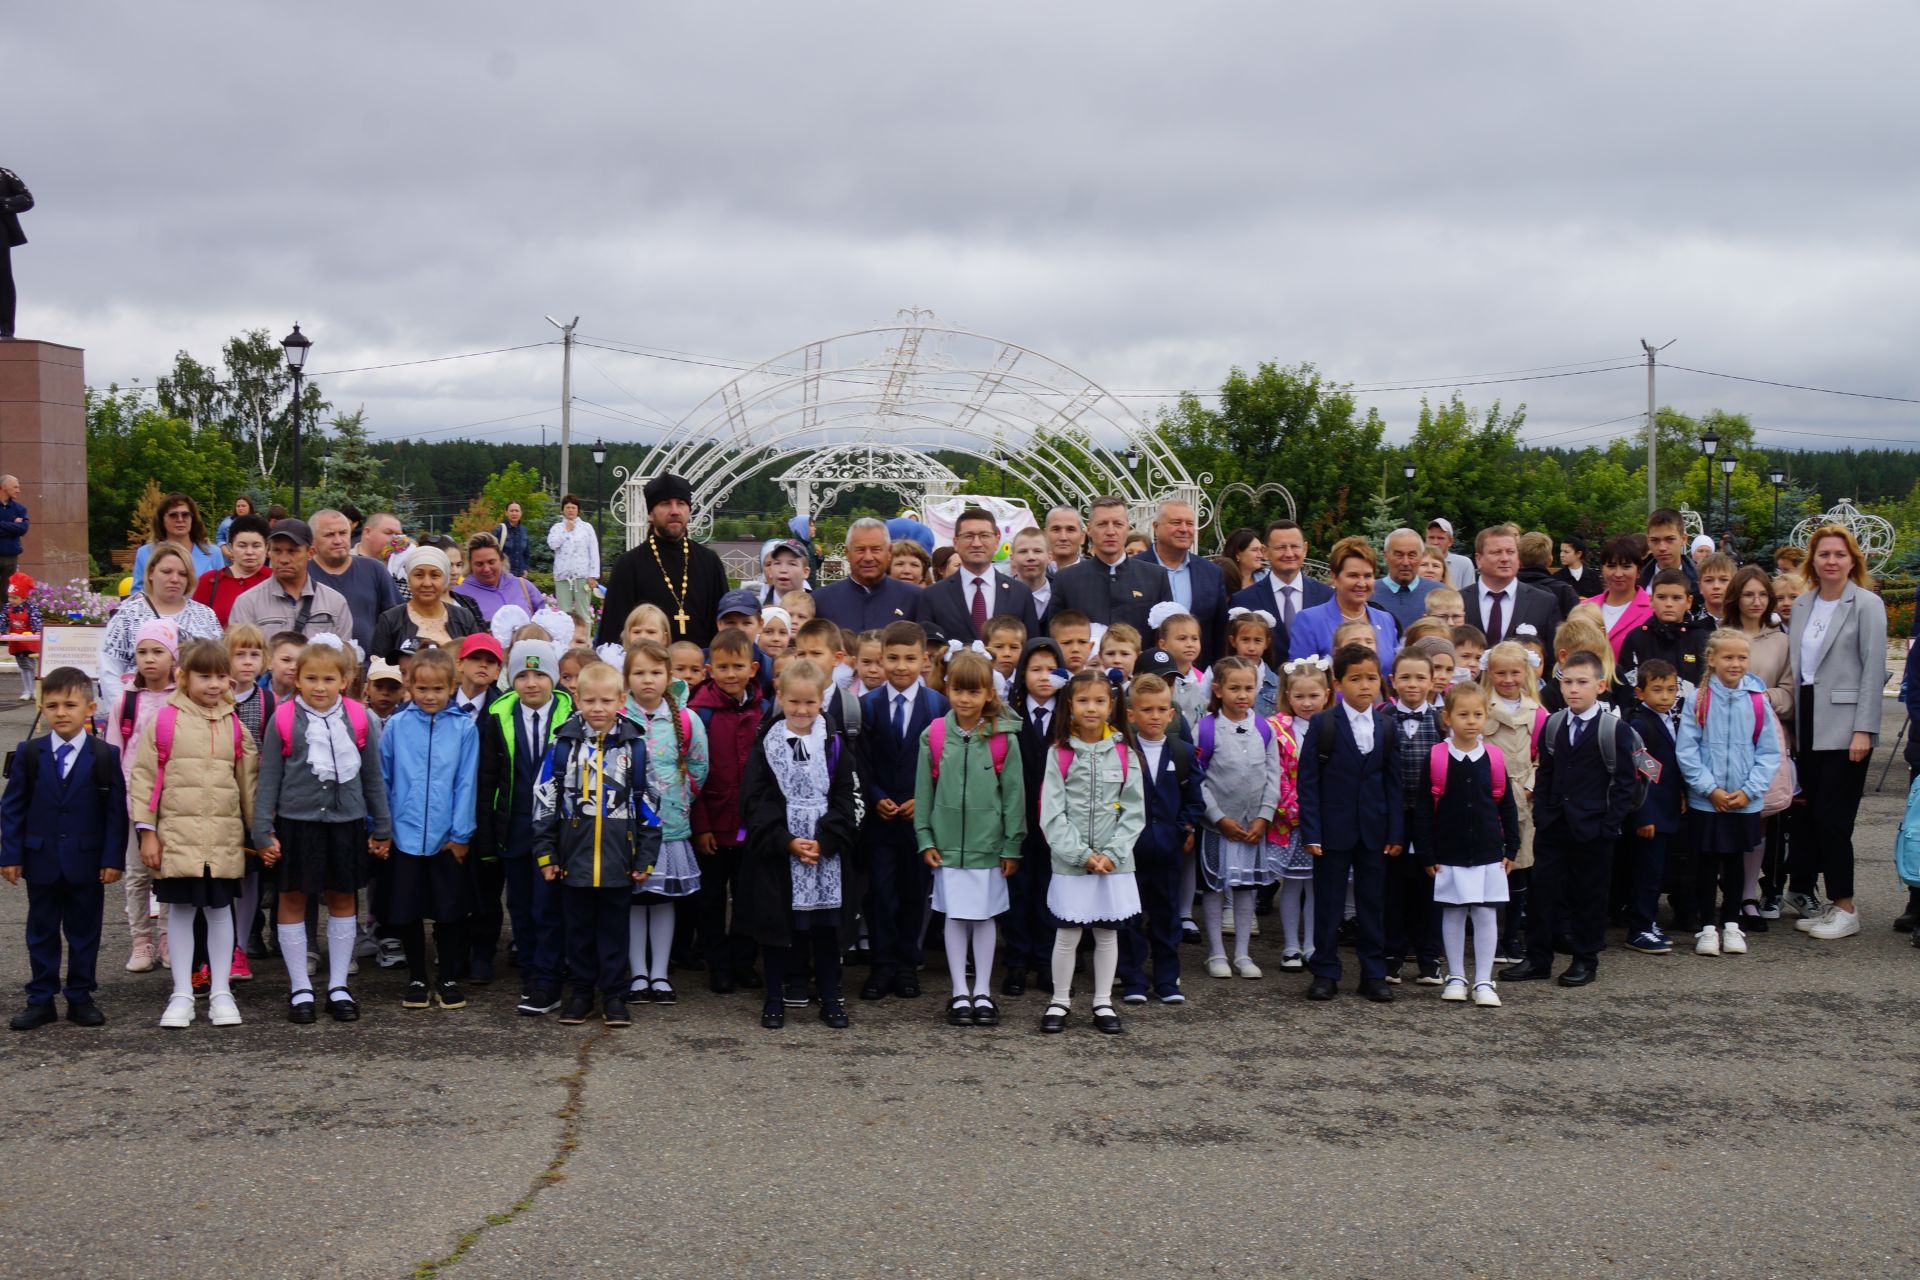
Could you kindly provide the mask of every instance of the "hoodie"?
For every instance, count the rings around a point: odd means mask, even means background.
[[[1745,792],[1749,802],[1737,811],[1744,814],[1757,813],[1781,760],[1779,736],[1773,731],[1763,684],[1749,673],[1731,690],[1716,677],[1709,677],[1681,717],[1675,755],[1687,785],[1691,810],[1713,813],[1709,793],[1716,789]]]
[[[950,711],[943,716],[945,742],[937,781],[932,775],[931,727],[921,734],[914,795],[916,848],[936,848],[942,856],[942,867],[971,870],[996,868],[1001,859],[1018,859],[1027,831],[1025,783],[1020,740],[1021,720],[1009,714],[1000,715],[987,732],[962,733]],[[1007,742],[1001,770],[994,770],[991,737],[1003,734]]]
[[[1009,712],[1021,722],[1020,736],[1021,756],[1026,808],[1026,824],[1031,838],[1039,838],[1040,764],[1048,749],[1052,723],[1050,714],[1046,734],[1036,733],[1029,721],[1028,693],[1024,682],[1029,658],[1036,652],[1045,651],[1054,658],[1056,670],[1065,670],[1064,656],[1055,642],[1044,636],[1029,640],[1024,646],[1010,684],[1006,701]]]

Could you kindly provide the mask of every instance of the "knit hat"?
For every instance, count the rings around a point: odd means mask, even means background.
[[[151,618],[140,626],[134,637],[134,649],[138,649],[139,645],[148,641],[154,641],[163,645],[171,656],[177,660],[179,649],[179,636],[177,628],[172,621],[159,618]]]
[[[10,594],[25,597],[29,595],[36,585],[34,580],[27,574],[23,572],[15,572],[8,578],[8,590]]]
[[[529,672],[546,677],[551,681],[557,677],[558,661],[556,647],[546,642],[531,639],[518,642],[512,648],[506,672],[509,682],[521,672]]]

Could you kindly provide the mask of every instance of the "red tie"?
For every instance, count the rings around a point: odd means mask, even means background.
[[[1489,644],[1497,644],[1504,638],[1503,617],[1503,601],[1506,594],[1504,590],[1490,593],[1491,604],[1489,608],[1487,636]]]
[[[974,578],[975,591],[971,608],[971,620],[976,638],[980,638],[988,618],[987,606],[985,598],[985,580],[981,578]]]

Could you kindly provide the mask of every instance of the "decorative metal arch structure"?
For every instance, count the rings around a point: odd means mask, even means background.
[[[1698,512],[1693,510],[1683,503],[1678,509],[1682,518],[1683,537],[1690,542],[1694,537],[1703,536],[1705,531],[1703,516]]]
[[[1235,482],[1221,488],[1215,498],[1207,523],[1201,527],[1210,529],[1210,542],[1217,549],[1223,547],[1229,532],[1224,526],[1225,510],[1230,498],[1245,497],[1256,511],[1261,509],[1262,501],[1277,496],[1285,505],[1287,519],[1298,519],[1296,503],[1289,489],[1277,482],[1269,482],[1256,487],[1243,482]]]
[[[1862,512],[1849,500],[1843,499],[1822,515],[1807,517],[1796,525],[1789,536],[1790,544],[1806,549],[1812,533],[1822,525],[1835,524],[1847,529],[1858,543],[1871,571],[1877,573],[1883,570],[1895,548],[1895,529],[1890,522],[1881,517]]]
[[[1145,523],[1159,501],[1175,497],[1192,503],[1202,524],[1211,515],[1210,474],[1193,477],[1162,440],[1098,382],[1030,348],[939,321],[930,310],[900,311],[894,323],[820,339],[776,356],[726,382],[681,419],[630,471],[620,467],[613,508],[625,521],[628,547],[645,538],[644,481],[667,470],[685,477],[694,491],[692,532],[707,534],[715,512],[738,484],[785,464],[782,480],[799,472],[788,492],[798,506],[803,484],[816,501],[856,484],[880,484],[900,492],[910,483],[942,484],[956,476],[928,455],[935,450],[957,453],[1002,468],[1046,502],[1084,507],[1095,497],[1112,492],[1126,499],[1138,523]],[[822,455],[818,484],[805,473],[807,456]]]
[[[930,502],[960,492],[961,477],[929,454],[894,445],[864,442],[834,446],[813,453],[777,478],[793,511],[810,513],[829,507],[845,490],[857,486],[877,486],[894,493],[907,506],[922,508]]]

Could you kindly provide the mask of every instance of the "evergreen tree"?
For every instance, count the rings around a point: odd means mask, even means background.
[[[381,460],[371,453],[364,423],[365,413],[364,408],[336,416],[331,423],[330,453],[324,462],[322,484],[306,492],[310,510],[351,505],[366,513],[394,509],[394,499],[384,482]]]

